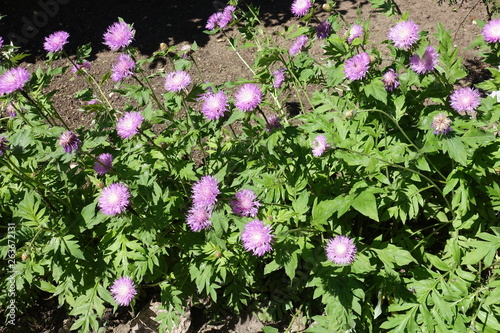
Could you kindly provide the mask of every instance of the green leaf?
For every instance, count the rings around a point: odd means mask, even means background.
[[[371,190],[367,189],[362,192],[354,199],[352,203],[352,207],[362,214],[378,222],[379,220],[378,214],[377,203],[376,198]]]
[[[317,203],[317,199],[315,199],[312,210],[312,219],[311,224],[318,226],[326,224],[327,220],[331,217],[336,210],[335,203],[334,205],[334,200],[328,200]]]
[[[374,247],[372,248],[377,254],[380,260],[386,265],[391,268],[394,268],[394,263],[398,266],[403,266],[408,264],[411,262],[417,262],[408,251],[391,244],[385,243],[381,243],[379,248]],[[375,242],[373,245],[375,246]]]
[[[372,80],[368,85],[364,85],[363,88],[367,96],[371,96],[385,104],[387,104],[387,90],[386,90],[383,82],[379,79]]]
[[[467,151],[465,145],[459,137],[452,137],[450,138],[446,137],[441,142],[441,147],[445,153],[447,152],[451,159],[452,159],[464,166],[468,165],[467,164]]]

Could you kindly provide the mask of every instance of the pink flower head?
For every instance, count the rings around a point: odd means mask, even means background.
[[[493,19],[486,24],[483,28],[483,29],[482,33],[485,41],[489,43],[500,43],[500,18],[496,18],[498,19]]]
[[[255,84],[249,83],[241,85],[235,96],[236,101],[235,106],[242,111],[253,111],[261,102],[263,97],[262,92],[259,86]]]
[[[222,90],[216,93],[209,92],[203,95],[202,99],[203,103],[201,109],[202,114],[209,120],[216,120],[223,116],[228,109],[228,105],[227,98]]]
[[[9,102],[11,103],[7,103],[5,108],[6,112],[7,113],[9,117],[13,118],[17,116],[16,107],[13,103],[14,102]]]
[[[232,18],[232,13],[237,9],[233,6],[231,5],[227,5],[222,12],[218,12],[211,15],[207,21],[206,27],[208,30],[212,30],[219,26],[220,28],[224,28],[228,25]]]
[[[187,88],[188,85],[192,82],[190,76],[187,72],[183,71],[173,71],[175,72],[170,72],[165,78],[165,84],[164,86],[167,91],[172,92],[178,92],[182,90]]]
[[[311,0],[294,0],[292,4],[291,9],[292,13],[296,16],[303,16],[307,14],[312,6]]]
[[[346,236],[340,235],[334,238],[329,240],[326,246],[326,254],[328,259],[336,264],[341,265],[351,264],[354,261],[357,250],[353,240]]]
[[[117,58],[116,63],[112,66],[112,70],[111,79],[117,83],[125,78],[133,75],[132,71],[135,65],[135,63],[131,56],[127,54],[120,54]]]
[[[312,143],[312,150],[313,156],[318,157],[319,157],[329,148],[329,144],[328,144],[325,136],[321,134],[316,136]]]
[[[108,46],[112,51],[116,51],[122,47],[128,46],[132,41],[134,39],[135,31],[131,26],[124,22],[116,22],[109,26],[106,32],[103,37],[104,39],[104,44]]]
[[[21,67],[17,67],[15,68],[11,68],[4,73],[0,78],[0,95],[11,93],[17,90],[21,90],[24,86],[29,80],[30,76],[29,72],[25,69]]]
[[[0,48],[2,48],[4,43],[4,41],[2,37],[0,37]]]
[[[274,76],[273,87],[277,89],[279,89],[282,85],[285,79],[285,74],[284,76],[285,70],[284,66],[283,68],[282,66],[281,68],[273,72],[272,75]]]
[[[48,52],[53,52],[51,53],[57,52],[62,50],[64,45],[68,43],[69,33],[68,33],[64,31],[59,31],[52,34],[45,38],[44,47],[44,49]]]
[[[349,35],[348,34],[347,42],[350,44],[355,39],[362,36],[363,32],[363,28],[362,26],[354,23],[348,31]]]
[[[94,170],[100,175],[102,175],[108,172],[112,167],[113,157],[111,154],[107,153],[103,153],[98,156],[97,159],[94,164]]]
[[[433,121],[432,122],[431,127],[434,131],[434,134],[438,135],[439,134],[445,134],[452,130],[451,126],[450,126],[452,121],[450,119],[446,114],[442,113],[439,114],[433,117]]]
[[[412,70],[419,74],[423,74],[427,72],[433,71],[438,62],[439,55],[432,46],[427,46],[426,50],[421,59],[417,54],[413,55],[410,59],[410,66]]]
[[[117,127],[117,132],[119,136],[123,139],[129,138],[134,135],[138,133],[139,128],[144,118],[139,112],[126,112],[122,118],[118,120]]]
[[[71,131],[67,131],[62,134],[58,140],[58,144],[63,148],[66,153],[71,153],[79,148],[80,141],[78,137],[72,132]]]
[[[76,64],[76,65],[72,67],[72,73],[77,75],[82,73],[85,74],[85,73],[84,69],[88,71],[90,70],[91,66],[90,62],[88,61],[84,61],[84,62],[80,64]]]
[[[296,55],[297,53],[301,52],[308,40],[308,37],[305,35],[300,35],[296,40],[291,46],[289,49],[289,52],[290,56]]]
[[[129,199],[131,195],[128,189],[125,185],[117,183],[113,183],[102,190],[100,195],[98,199],[98,205],[103,214],[113,216],[124,212],[129,204]]]
[[[217,195],[221,193],[218,187],[218,183],[214,176],[203,176],[200,180],[195,183],[192,188],[192,194],[193,204],[195,208],[201,208],[210,209],[214,206],[217,201]]]
[[[1,136],[0,137],[0,156],[3,156],[4,154],[8,149],[8,141],[5,137]]]
[[[129,276],[125,276],[115,280],[110,290],[112,294],[114,299],[119,305],[124,306],[128,306],[137,293],[134,283]]]
[[[319,39],[326,39],[329,35],[331,33],[332,27],[331,25],[327,20],[323,21],[316,27],[316,34]]]
[[[480,95],[479,91],[470,87],[457,88],[450,96],[450,101],[451,107],[461,115],[467,114],[472,118],[476,118],[476,109],[480,104]]]
[[[418,41],[419,37],[419,25],[412,21],[403,21],[398,23],[393,27],[389,31],[388,35],[389,39],[393,42],[396,48],[400,48],[404,50],[408,50]]]
[[[241,236],[244,248],[249,252],[252,251],[254,255],[262,256],[266,253],[271,251],[272,249],[271,243],[274,236],[270,233],[272,232],[271,226],[265,226],[261,220],[255,219],[255,220],[248,222],[245,226]]]
[[[233,213],[238,215],[243,216],[255,217],[258,212],[258,208],[261,204],[257,199],[257,197],[253,191],[248,189],[243,189],[235,194],[234,199],[230,202],[232,209]]]
[[[279,117],[275,114],[268,116],[268,122],[266,125],[266,131],[270,133],[273,128],[280,128],[282,127]]]
[[[369,55],[365,51],[352,57],[346,60],[344,67],[344,72],[347,78],[352,81],[357,80],[364,78],[369,69],[370,59]]]
[[[211,215],[211,209],[207,209],[206,207],[198,207],[194,206],[196,207],[191,208],[187,216],[187,224],[191,230],[196,232],[211,227],[211,220],[210,222]]]
[[[384,83],[386,91],[392,91],[398,87],[399,87],[400,83],[397,79],[398,78],[398,74],[391,68],[383,75],[382,82]]]

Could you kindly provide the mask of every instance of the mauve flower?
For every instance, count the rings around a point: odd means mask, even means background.
[[[114,281],[114,282],[110,289],[114,299],[119,305],[124,306],[128,306],[137,293],[134,283],[129,276],[124,276]]]
[[[404,50],[407,50],[418,41],[419,37],[419,25],[412,21],[404,21],[400,22],[390,29],[388,35],[389,39],[393,42],[396,48],[400,48]]]
[[[289,49],[289,52],[290,56],[296,55],[298,53],[303,49],[308,40],[308,37],[305,35],[300,35],[296,40],[291,46]]]
[[[128,46],[132,41],[134,39],[135,31],[131,26],[124,22],[116,22],[109,26],[106,32],[103,37],[104,39],[104,44],[108,46],[112,51],[116,51],[122,47]]]
[[[118,82],[122,80],[127,77],[134,75],[132,71],[135,65],[135,63],[131,56],[127,54],[120,54],[117,58],[116,62],[112,67],[112,71],[111,78],[113,81]]]
[[[441,113],[433,117],[433,120],[431,124],[431,128],[434,130],[434,134],[438,135],[439,134],[445,134],[452,130],[451,126],[450,126],[452,121],[449,118],[445,113]]]
[[[294,0],[292,4],[291,9],[292,13],[296,16],[303,16],[307,14],[312,6],[311,0]]]
[[[211,227],[211,222],[210,220],[211,216],[211,209],[207,209],[206,207],[195,207],[197,206],[191,208],[187,216],[187,224],[191,230],[196,232]]]
[[[279,117],[275,114],[268,116],[268,119],[267,117],[268,122],[266,125],[266,131],[270,133],[273,128],[280,128],[282,127]]]
[[[231,200],[230,204],[232,208],[233,213],[241,216],[254,217],[258,214],[258,208],[261,204],[257,199],[257,197],[253,191],[248,189],[243,189],[235,194],[233,200]]]
[[[17,116],[16,108],[12,102],[6,104],[5,110],[9,117],[13,118]]]
[[[165,78],[165,84],[164,86],[167,91],[172,92],[178,92],[186,88],[192,82],[190,76],[187,72],[183,71],[173,71],[175,72],[170,72]]]
[[[89,70],[90,70],[91,65],[89,61],[84,61],[84,62],[80,64],[76,64],[76,65],[72,67],[72,73],[78,75],[83,73],[84,75],[85,73],[84,69],[88,71]]]
[[[113,183],[102,190],[100,195],[98,199],[98,205],[103,214],[113,216],[124,212],[129,204],[129,199],[131,195],[128,189],[125,185],[117,183]]]
[[[347,78],[352,81],[357,80],[364,78],[369,69],[370,59],[369,55],[365,51],[352,57],[346,60],[344,67],[344,72]]]
[[[58,140],[58,144],[63,148],[66,153],[71,153],[79,148],[80,141],[78,137],[74,133],[70,131],[67,131],[62,134]]]
[[[8,149],[8,141],[5,137],[1,136],[0,137],[0,156],[3,156],[4,154]]]
[[[450,96],[450,101],[451,107],[461,115],[465,115],[466,114],[474,118],[476,117],[476,109],[480,104],[480,95],[479,91],[470,87],[463,87],[455,90]]]
[[[271,226],[265,226],[261,220],[255,219],[255,220],[248,222],[245,226],[241,236],[244,248],[249,252],[252,251],[254,255],[262,256],[266,253],[271,251],[272,249],[271,243],[274,236],[270,233],[272,232]]]
[[[21,67],[17,67],[15,68],[11,68],[4,73],[0,78],[0,96],[4,94],[11,93],[17,90],[21,90],[24,86],[30,79],[30,73],[25,69]]]
[[[423,74],[427,72],[433,71],[438,61],[439,54],[435,50],[432,46],[427,46],[426,50],[421,59],[417,54],[413,55],[410,59],[410,66],[412,70],[419,74]]]
[[[363,32],[363,28],[362,26],[354,23],[348,31],[348,36],[347,41],[350,45],[354,39],[362,36]]]
[[[217,195],[221,193],[218,187],[218,183],[214,176],[204,176],[194,184],[192,188],[192,194],[193,204],[195,208],[203,208],[208,210],[212,209],[217,201]]]
[[[331,25],[327,20],[323,21],[316,27],[316,34],[319,39],[323,39],[327,38],[330,33],[332,29],[332,27]]]
[[[48,52],[53,52],[51,53],[57,52],[62,50],[64,45],[68,43],[69,33],[64,31],[58,31],[54,33],[45,38],[44,47],[44,49]]]
[[[261,102],[263,97],[260,87],[255,84],[249,83],[241,85],[235,96],[236,101],[235,106],[242,111],[246,111],[245,112],[254,110]]]
[[[0,48],[2,48],[4,43],[4,41],[2,37],[0,37]]]
[[[112,167],[113,157],[111,154],[107,153],[103,153],[98,156],[97,159],[94,164],[94,170],[100,175],[102,175],[108,172]]]
[[[500,18],[496,18],[498,19],[493,19],[486,24],[483,28],[483,29],[482,33],[485,41],[489,43],[499,43],[500,41]]]
[[[203,103],[201,109],[202,114],[209,120],[216,120],[223,116],[228,109],[228,105],[227,98],[222,90],[216,93],[208,92],[202,96]]]
[[[348,237],[341,235],[329,240],[326,246],[326,254],[328,259],[336,264],[341,265],[351,264],[354,261],[357,250],[353,240]]]
[[[144,119],[142,115],[138,112],[126,112],[122,118],[118,120],[117,125],[117,132],[119,136],[123,139],[129,138],[134,135],[138,133],[139,128],[142,123]]]
[[[312,152],[315,157],[319,157],[329,148],[329,144],[328,144],[325,136],[321,134],[316,136],[312,143]]]
[[[224,28],[228,25],[232,18],[232,13],[237,9],[233,6],[231,5],[227,5],[222,12],[217,12],[213,14],[208,18],[207,23],[205,27],[209,30],[215,29],[218,25],[220,28]]]
[[[273,85],[274,88],[279,89],[282,85],[285,79],[285,74],[284,76],[285,70],[284,66],[283,68],[282,66],[281,68],[273,72],[272,75],[274,76]]]
[[[397,79],[398,75],[391,67],[383,76],[382,81],[384,83],[386,91],[392,91],[401,85]]]

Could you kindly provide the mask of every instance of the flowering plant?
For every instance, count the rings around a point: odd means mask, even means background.
[[[389,31],[385,49],[369,48],[368,25],[345,21],[335,13],[317,25],[313,19],[319,6],[310,0],[294,0],[290,11],[305,22],[276,36],[264,35],[255,7],[244,10],[231,5],[207,19],[207,33],[221,34],[239,19],[249,23],[240,26],[241,38],[226,38],[237,57],[240,41],[256,48],[253,66],[245,62],[252,79],[217,84],[196,79],[192,59],[173,47],[141,60],[134,49],[134,27],[120,19],[104,32],[104,43],[118,56],[103,79],[95,78],[88,60],[90,46],[80,47],[75,57],[66,56],[68,66],[52,68],[50,60],[65,54],[64,46],[72,36],[59,31],[46,38],[47,66],[30,74],[12,53],[1,51],[0,100],[15,109],[15,116],[2,118],[0,217],[19,226],[19,235],[14,253],[15,282],[23,298],[41,291],[50,293],[77,318],[71,329],[97,332],[106,306],[134,306],[142,291],[160,294],[165,312],[158,314],[159,330],[171,329],[188,306],[201,303],[236,314],[254,310],[266,322],[304,318],[308,332],[385,330],[391,332],[434,330],[465,331],[467,327],[486,332],[498,330],[499,284],[500,141],[499,137],[500,101],[487,93],[500,89],[500,71],[491,67],[492,78],[474,87],[458,87],[466,73],[448,32],[439,24],[435,43],[404,13]],[[51,102],[50,81],[70,68],[88,87],[77,94],[94,121],[89,125],[71,129]],[[484,32],[476,43],[491,66],[500,56],[499,22],[483,22]],[[143,67],[160,57],[170,57],[172,67],[163,74],[145,75]],[[117,109],[101,88],[110,78],[126,104]],[[324,59],[314,59],[307,50],[319,42],[324,50]],[[12,251],[6,235],[2,240],[0,252],[4,258]],[[293,102],[300,106],[297,115],[287,111]],[[0,285],[7,289],[8,275],[4,272]],[[155,89],[151,82],[160,82],[161,90]]]

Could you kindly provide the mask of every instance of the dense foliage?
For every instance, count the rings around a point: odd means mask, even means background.
[[[14,282],[17,312],[21,313],[40,290],[51,294],[77,318],[71,329],[97,332],[106,306],[134,306],[143,291],[160,293],[164,311],[158,317],[161,331],[171,328],[190,305],[201,303],[218,313],[256,312],[264,322],[304,320],[309,332],[466,332],[500,332],[500,256],[500,215],[500,92],[500,42],[486,32],[475,41],[492,77],[474,87],[460,88],[467,74],[449,33],[438,23],[434,41],[406,14],[394,17],[393,33],[381,46],[369,43],[369,22],[346,22],[334,10],[324,23],[316,19],[317,4],[297,0],[291,10],[302,19],[299,24],[270,37],[262,27],[256,8],[228,8],[209,20],[206,33],[224,35],[237,60],[244,61],[253,78],[217,84],[196,77],[196,65],[188,49],[167,48],[146,59],[136,60],[132,26],[120,20],[105,33],[105,42],[119,57],[103,78],[94,77],[86,60],[91,52],[90,44],[80,47],[75,57],[67,57],[67,67],[53,67],[53,59],[64,56],[64,33],[47,38],[48,61],[27,77],[19,70],[23,55],[7,44],[1,48],[0,102],[12,114],[1,119],[0,148],[0,217],[2,221],[0,254],[9,264],[2,267],[0,287],[9,291]],[[75,76],[88,86],[73,97],[87,103],[82,111],[93,115],[91,127],[69,128],[51,101],[57,91],[50,91],[52,78],[76,67]],[[117,82],[114,91],[128,100],[124,108],[116,108],[101,87],[108,79]],[[168,58],[170,69],[147,77],[143,69],[158,58]],[[254,48],[255,59],[249,64],[239,55],[240,48]],[[320,60],[306,51],[316,43],[325,49]],[[0,303],[8,315],[11,294],[0,293]],[[237,39],[224,34],[228,25],[236,26],[241,33]],[[165,89],[160,92],[151,86],[160,79]],[[479,21],[481,28],[496,23]],[[295,100],[298,112],[289,112]]]

